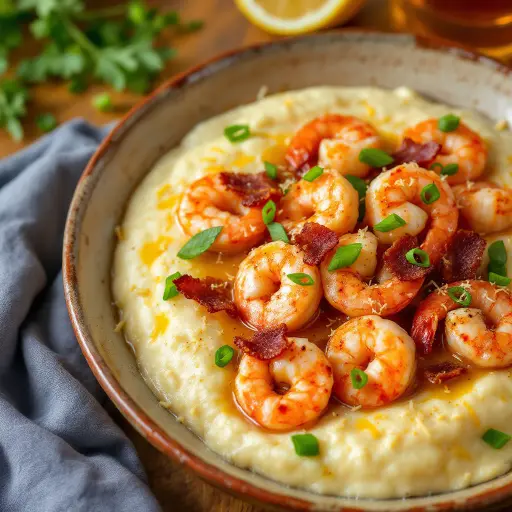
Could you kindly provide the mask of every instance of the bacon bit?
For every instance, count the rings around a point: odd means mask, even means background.
[[[412,139],[406,137],[403,140],[401,145],[398,149],[392,156],[394,160],[394,165],[399,165],[412,162],[416,163],[421,167],[428,167],[430,164],[441,150],[441,145],[433,141],[428,142],[424,144],[414,142]]]
[[[426,268],[414,265],[407,261],[405,254],[410,250],[418,247],[418,241],[416,237],[408,235],[405,235],[399,239],[389,248],[384,252],[383,259],[385,266],[391,271],[394,276],[403,281],[410,281],[425,277],[431,270],[431,268]]]
[[[209,277],[202,279],[195,278],[186,274],[174,280],[175,287],[188,299],[194,300],[206,308],[210,314],[225,310],[227,314],[234,318],[238,316],[236,308],[231,296],[231,292],[222,280]]]
[[[269,199],[278,199],[281,195],[281,191],[277,184],[268,178],[264,172],[256,174],[227,172],[221,172],[220,175],[221,182],[230,190],[242,197],[242,204],[247,207],[263,206]]]
[[[338,242],[338,237],[335,232],[324,226],[314,223],[306,223],[303,227],[300,233],[295,236],[295,243],[305,252],[304,263],[310,265],[319,265],[328,252],[335,248]]]
[[[429,366],[424,369],[424,375],[427,380],[433,384],[441,384],[449,380],[459,377],[467,372],[467,368],[452,362],[447,361],[436,364]]]
[[[442,269],[443,279],[448,283],[476,278],[477,271],[480,266],[486,246],[486,241],[476,233],[472,231],[458,230],[452,240],[448,252],[442,260]]]
[[[272,359],[279,356],[285,349],[288,345],[288,340],[286,336],[287,328],[285,324],[282,324],[277,327],[265,329],[255,333],[251,340],[240,337],[234,337],[234,344],[246,354],[264,361]]]

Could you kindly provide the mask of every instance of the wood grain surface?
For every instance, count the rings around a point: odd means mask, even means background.
[[[183,19],[202,19],[206,24],[201,31],[190,34],[170,37],[173,46],[177,47],[178,55],[169,65],[161,77],[161,81],[221,52],[273,39],[273,37],[250,25],[239,13],[231,0],[155,0],[147,3],[162,8],[179,10]],[[261,512],[262,508],[248,504],[232,497],[203,482],[188,470],[157,451],[128,424],[112,406],[111,413],[133,442],[147,471],[150,486],[165,511],[188,512]],[[97,124],[103,124],[117,119],[141,98],[132,94],[112,93],[115,110],[109,113],[98,112],[91,105],[92,96],[107,89],[100,86],[93,87],[85,94],[76,96],[69,93],[64,84],[52,83],[33,88],[33,100],[30,106],[30,117],[25,124],[26,138],[22,143],[13,142],[4,131],[0,131],[0,157],[7,156],[32,142],[39,136],[32,121],[38,113],[52,112],[60,123],[78,116]],[[387,30],[387,6],[384,0],[369,0],[362,12],[349,24]],[[30,56],[35,48],[29,45],[22,48],[15,57]],[[101,5],[120,3],[113,1],[102,1]]]

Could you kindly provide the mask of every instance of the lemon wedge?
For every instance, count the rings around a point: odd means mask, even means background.
[[[356,14],[366,0],[235,0],[239,9],[250,22],[262,29],[273,34],[288,35],[304,34],[318,29],[335,26],[346,21]]]

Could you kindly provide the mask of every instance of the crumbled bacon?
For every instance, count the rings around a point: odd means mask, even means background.
[[[234,344],[245,353],[260,360],[270,360],[280,355],[288,345],[288,340],[286,336],[287,329],[285,324],[282,324],[277,327],[265,329],[255,333],[251,340],[240,337],[234,337]]]
[[[225,310],[227,314],[233,317],[237,317],[237,311],[231,296],[231,292],[227,285],[229,283],[209,277],[202,279],[195,278],[186,274],[174,280],[174,283],[179,292],[183,294],[188,299],[194,300],[206,308],[210,314]]]
[[[402,281],[410,281],[425,277],[426,274],[430,272],[431,268],[430,267],[426,268],[415,265],[408,262],[405,256],[408,251],[418,247],[418,242],[417,237],[406,235],[395,241],[391,247],[386,250],[383,256],[383,260],[385,265],[391,272],[395,276]]]
[[[480,266],[486,245],[486,241],[476,233],[472,231],[458,230],[452,240],[447,253],[442,261],[442,269],[443,279],[448,283],[476,278],[477,271]]]
[[[427,380],[433,384],[440,384],[452,379],[459,377],[467,372],[467,368],[453,362],[446,361],[436,364],[431,365],[424,369],[424,375]]]
[[[335,232],[326,227],[316,223],[306,223],[303,227],[300,233],[295,236],[295,243],[305,252],[304,263],[311,265],[319,265],[328,252],[335,248],[338,242],[338,237]]]
[[[223,184],[230,190],[242,197],[242,204],[247,207],[261,206],[271,199],[278,199],[281,195],[281,191],[276,182],[274,182],[263,172],[255,174],[228,172],[221,172],[220,177]]]
[[[411,138],[404,138],[401,145],[398,149],[392,156],[394,160],[394,165],[400,165],[406,163],[415,162],[421,167],[428,167],[440,151],[441,149],[441,145],[433,141],[428,142],[424,144],[414,142]]]

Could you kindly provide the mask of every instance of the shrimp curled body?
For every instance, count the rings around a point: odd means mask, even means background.
[[[448,346],[452,351],[479,367],[502,368],[512,365],[512,298],[509,291],[484,281],[471,280],[452,283],[449,287],[462,286],[471,296],[470,307],[464,307],[452,300],[445,288],[439,289],[428,296],[420,305],[415,314],[411,334],[417,345],[424,352],[430,352],[439,321],[445,319],[445,339]],[[494,326],[489,329],[485,320]]]
[[[369,148],[380,148],[382,144],[379,136],[373,127],[357,117],[328,114],[313,120],[299,129],[291,141],[287,153],[286,158],[293,170],[300,171],[306,171],[316,164],[334,169],[342,174],[349,174],[361,177],[367,176],[371,167],[359,160],[359,155],[362,149]]]
[[[276,241],[256,248],[240,264],[235,280],[234,289],[235,303],[243,320],[255,327],[260,329],[285,323],[289,331],[296,330],[308,323],[317,311],[322,295],[322,289],[319,271],[316,266],[307,265],[303,262],[304,254],[299,248],[280,241]],[[298,273],[305,274],[310,277],[310,285],[296,284],[288,275]]]
[[[178,219],[183,229],[187,235],[192,236],[200,232],[213,227],[222,226],[223,229],[209,250],[213,252],[236,253],[245,251],[260,243],[266,234],[266,227],[262,219],[261,208],[243,206],[240,196],[226,187],[221,179],[220,174],[204,176],[192,183],[182,197],[178,211]]]
[[[477,179],[483,173],[487,159],[487,148],[479,135],[461,122],[455,130],[448,132],[444,132],[439,129],[437,119],[428,119],[406,130],[404,136],[409,138],[418,143],[425,143],[433,141],[441,145],[441,151],[432,163],[438,163],[442,166],[449,164],[458,164],[458,170],[456,174],[447,177],[447,182],[451,185]]]
[[[395,400],[403,394],[412,382],[415,372],[415,346],[413,341],[403,329],[395,323],[375,315],[371,315],[352,319],[338,328],[328,342],[326,353],[334,371],[334,394],[344,403],[355,406],[372,407],[382,406]],[[356,368],[366,373],[368,381],[360,390],[353,386],[351,373]]]
[[[267,429],[281,431],[295,428],[317,419],[328,405],[333,384],[332,369],[324,353],[315,345],[302,338],[288,338],[289,345],[282,354],[270,361],[263,361],[248,355],[242,357],[234,385],[235,396],[239,405],[249,418]],[[283,395],[275,392],[275,384],[285,384],[289,388]]]

